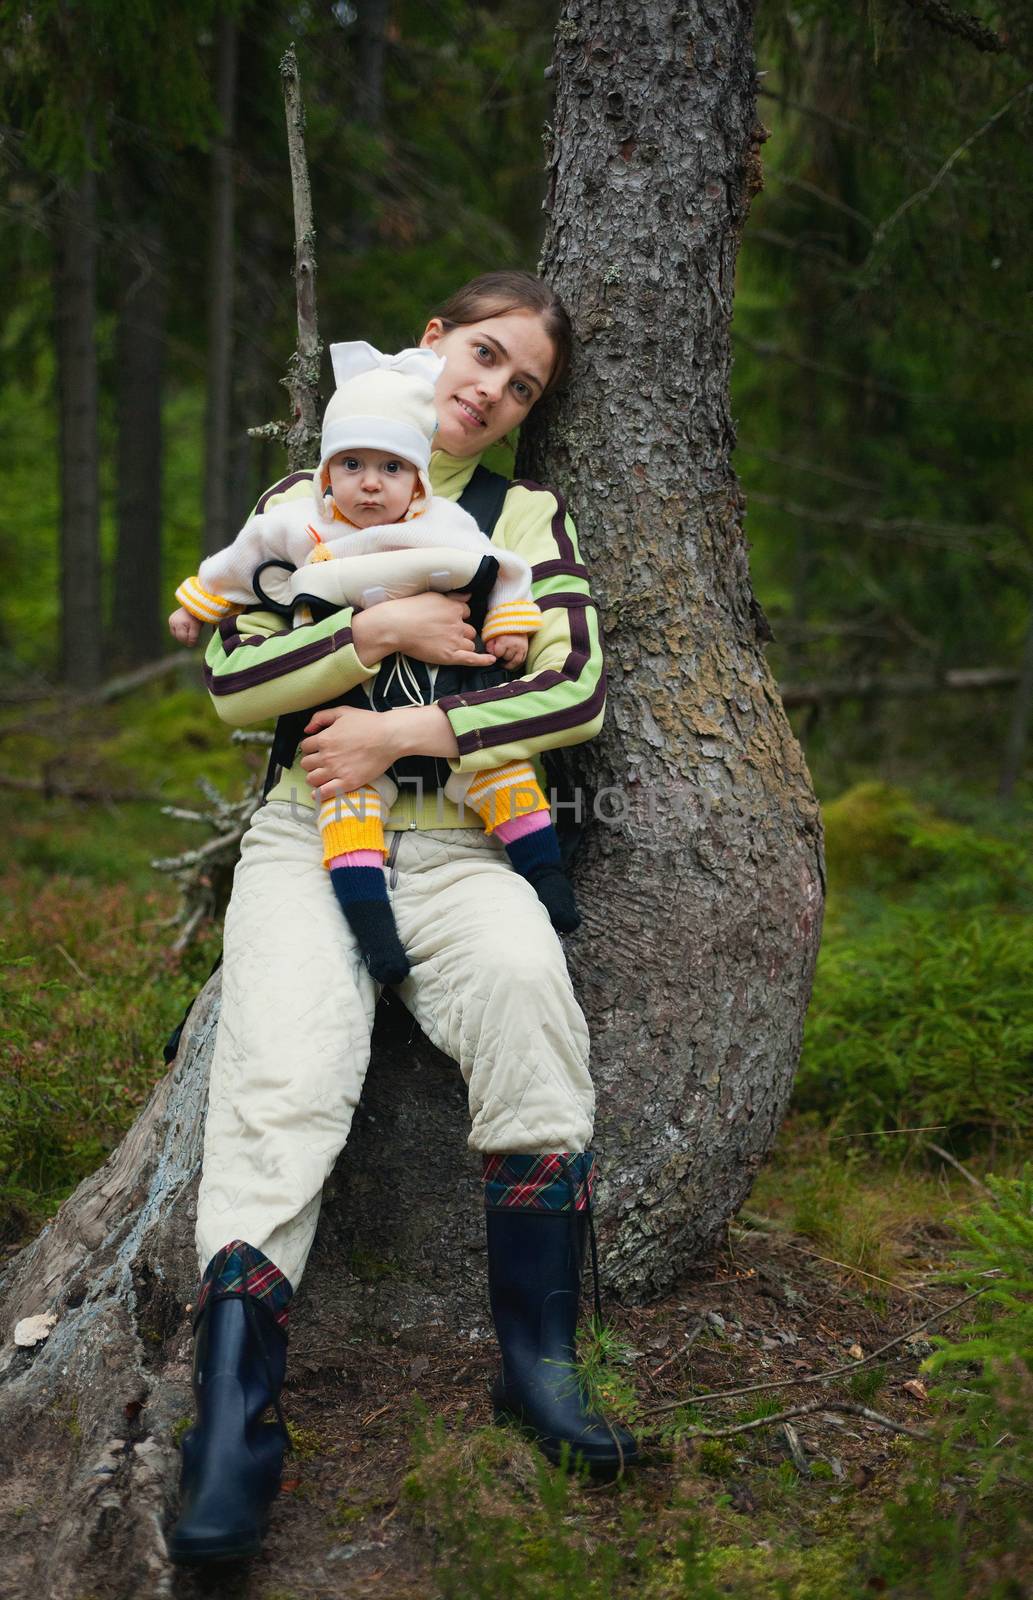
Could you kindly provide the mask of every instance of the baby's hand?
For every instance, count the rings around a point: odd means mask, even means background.
[[[186,646],[192,646],[198,642],[201,626],[201,622],[184,608],[180,607],[170,615],[168,621],[170,632],[179,643]]]
[[[485,643],[485,650],[495,656],[496,660],[510,670],[523,665],[527,655],[528,643],[526,635],[512,634],[500,634]]]

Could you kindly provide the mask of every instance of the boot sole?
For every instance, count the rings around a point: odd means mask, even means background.
[[[176,1566],[193,1566],[230,1564],[252,1559],[261,1552],[261,1540],[252,1540],[246,1544],[224,1545],[206,1547],[169,1545],[169,1558]]]
[[[563,1465],[563,1449],[548,1436],[543,1436],[518,1414],[498,1405],[493,1405],[493,1415],[496,1425],[513,1427],[531,1443],[535,1445],[553,1466]],[[586,1456],[583,1450],[570,1448],[567,1455],[567,1466],[569,1471],[578,1472],[583,1464],[588,1470],[592,1478],[601,1481],[613,1481],[627,1468],[637,1464],[639,1459],[638,1452],[625,1455],[622,1462],[618,1457],[602,1459]]]

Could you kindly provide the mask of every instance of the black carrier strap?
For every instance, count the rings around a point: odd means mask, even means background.
[[[361,685],[348,695],[278,718],[263,791],[267,796],[281,773],[292,766],[305,725],[315,711],[346,703],[385,711],[411,703],[400,682],[399,657],[390,654],[383,662],[368,699]],[[409,685],[417,684],[426,704],[450,694],[481,689],[505,682],[508,676],[503,668],[440,667],[433,685],[425,663],[402,657],[411,673]],[[479,464],[456,503],[474,519],[488,538],[492,538],[510,486],[510,479]],[[433,789],[443,786],[449,776],[448,762],[429,757],[413,756],[400,761],[390,770],[395,782],[411,785],[420,782]],[[486,555],[471,584],[471,621],[478,631],[483,624],[487,599],[497,577],[498,563]]]

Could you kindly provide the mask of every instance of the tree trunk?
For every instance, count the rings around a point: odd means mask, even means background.
[[[111,656],[123,668],[154,661],[161,653],[164,638],[161,624],[162,444],[162,378],[164,326],[164,292],[160,274],[161,236],[157,223],[146,221],[134,224],[135,249],[127,253],[120,290],[116,344],[116,380],[118,431],[117,478],[117,542]]]
[[[229,545],[238,528],[231,515],[229,434],[232,397],[234,282],[234,184],[233,161],[238,40],[236,24],[232,16],[226,13],[219,18],[216,45],[217,102],[220,130],[213,147],[211,175],[211,209],[208,280],[208,359],[204,449],[205,455],[203,553],[208,554]]]
[[[102,670],[101,562],[99,540],[99,458],[97,361],[95,339],[97,236],[96,176],[88,170],[63,197],[58,214],[54,289],[60,438],[61,525],[61,679],[88,688],[101,681]]]
[[[578,863],[578,895],[587,915],[570,964],[593,1031],[593,1072],[599,1095],[596,1144],[603,1154],[604,1272],[611,1286],[636,1297],[662,1288],[712,1239],[745,1198],[786,1111],[822,924],[823,873],[820,819],[809,776],[761,651],[767,627],[750,590],[743,497],[729,460],[735,438],[729,403],[729,339],[736,255],[752,195],[760,186],[759,144],[749,0],[674,9],[659,0],[569,0],[559,20],[543,271],[572,311],[578,351],[573,384],[525,429],[518,471],[566,487],[601,608],[610,666],[609,716],[602,735],[566,763],[613,821],[590,829]]]
[[[736,247],[758,171],[749,5],[733,0],[701,10],[571,0],[558,26],[556,123],[546,267],[574,315],[581,350],[572,389],[528,439],[527,465],[568,488],[609,635],[611,709],[605,733],[566,764],[599,817],[587,831],[575,872],[586,924],[571,945],[571,972],[593,1029],[602,1261],[608,1286],[636,1298],[658,1292],[723,1229],[769,1148],[789,1096],[821,924],[821,828],[808,776],[759,646],[762,617],[750,591],[740,492],[729,463],[728,341]],[[196,1290],[191,1231],[202,1109],[219,992],[216,976],[192,1015],[176,1066],[107,1168],[86,1182],[0,1283],[5,1321],[53,1309],[60,1319],[38,1354],[9,1354],[0,1389],[0,1434],[25,1479],[62,1462],[62,1506],[45,1538],[15,1522],[8,1543],[39,1594],[76,1595],[107,1562],[105,1596],[165,1594],[157,1521],[177,1471],[168,1424],[184,1413],[189,1333],[184,1304]],[[347,1151],[328,1186],[316,1241],[292,1315],[292,1361],[311,1349],[329,1367],[351,1332],[441,1322],[468,1327],[487,1323],[478,1164],[468,1151],[465,1095],[458,1070],[424,1043],[395,997],[380,1007],[373,1060]]]
[[[384,78],[387,36],[390,8],[389,0],[367,0],[360,9],[355,28],[356,70],[351,118],[368,133],[377,136],[382,135],[384,120]],[[361,169],[352,174],[357,187],[355,204],[348,227],[348,251],[351,256],[364,255],[371,246],[373,235],[373,204],[371,192],[374,187],[369,172]]]

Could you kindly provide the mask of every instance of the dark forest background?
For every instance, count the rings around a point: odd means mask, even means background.
[[[249,440],[245,428],[285,413],[280,378],[294,342],[293,230],[278,61],[292,39],[301,62],[318,239],[320,325],[326,340],[361,336],[393,348],[417,336],[429,307],[469,274],[503,264],[535,266],[554,5],[536,0],[503,5],[371,3],[213,6],[198,0],[166,11],[115,4],[12,6],[0,26],[4,80],[0,438],[4,475],[0,645],[7,676],[29,682],[40,672],[82,686],[169,649],[163,626],[174,581],[237,529],[260,490],[283,466],[277,444]],[[1019,443],[1030,434],[1029,211],[1031,84],[1021,7],[987,7],[987,28],[945,29],[920,5],[765,4],[758,11],[759,109],[772,134],[740,261],[734,326],[738,469],[747,491],[755,583],[776,635],[770,656],[818,770],[838,786],[870,761],[899,760],[1013,791],[1021,769],[1033,695],[1033,562],[1029,487]]]

